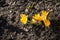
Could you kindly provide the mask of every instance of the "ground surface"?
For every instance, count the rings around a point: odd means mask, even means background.
[[[0,40],[60,40],[60,0],[0,0]],[[19,15],[20,13],[24,13],[30,16],[30,18],[32,14],[39,12],[43,11],[41,10],[45,10],[49,11],[49,15],[48,15],[51,22],[50,28],[46,29],[48,28],[43,27],[43,24],[41,27],[36,25],[33,25],[31,28],[31,25],[26,26],[28,25],[25,26],[20,23],[19,19]],[[29,8],[28,7],[32,5],[35,5]],[[27,10],[29,11],[26,11]]]

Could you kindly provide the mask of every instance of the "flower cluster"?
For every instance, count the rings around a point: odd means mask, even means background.
[[[44,10],[43,9],[41,13],[34,14],[32,17],[32,23],[35,24],[35,23],[43,21],[46,27],[49,27],[50,26],[50,22],[47,18],[48,12]],[[26,24],[28,22],[28,18],[27,15],[23,14],[20,14],[20,21],[24,24]]]

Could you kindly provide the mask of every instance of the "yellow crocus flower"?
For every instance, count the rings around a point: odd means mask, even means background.
[[[24,24],[26,24],[28,20],[27,15],[24,14],[20,14],[20,21]]]
[[[44,10],[42,10],[42,12],[41,17],[39,13],[35,14],[32,18],[38,21],[38,22],[43,21],[46,27],[47,25],[49,28],[50,22],[47,18],[48,12]]]
[[[40,14],[38,13],[39,14],[35,14],[32,18],[38,21],[41,21],[42,20]]]
[[[42,10],[42,12],[41,16],[42,20],[45,20],[47,18],[48,12],[44,10]]]
[[[50,22],[47,18],[48,12],[44,10],[43,9],[41,16],[42,19],[46,27],[49,27],[50,26]]]
[[[44,20],[44,22],[45,26],[49,28],[50,22],[49,20]]]

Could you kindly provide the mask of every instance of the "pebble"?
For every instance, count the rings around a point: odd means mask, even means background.
[[[37,4],[35,7],[35,9],[39,10],[40,6]]]
[[[28,29],[26,28],[23,29],[26,31],[28,31]]]
[[[15,3],[14,1],[12,5],[15,5]]]
[[[9,12],[11,13],[13,11],[10,10]]]
[[[11,35],[12,40],[13,38],[13,36]]]
[[[25,12],[28,12],[28,9],[26,7]]]

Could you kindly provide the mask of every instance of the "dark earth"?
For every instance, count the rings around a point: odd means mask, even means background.
[[[0,0],[0,40],[60,40],[60,0]],[[51,23],[50,28],[43,27],[45,26],[43,25],[33,25],[29,24],[25,25],[21,24],[20,19],[19,21],[20,17],[19,15],[22,13],[24,13],[30,17],[35,13],[41,12],[43,10],[49,11],[49,15],[48,16]],[[32,7],[32,5],[33,5],[33,6]]]

